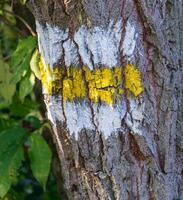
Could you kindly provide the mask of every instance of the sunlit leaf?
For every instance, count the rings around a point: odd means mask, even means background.
[[[24,6],[26,4],[27,0],[20,0],[20,1]]]
[[[36,49],[33,54],[33,55],[31,59],[30,65],[31,69],[34,73],[37,78],[40,79],[41,79],[40,75],[39,64],[39,59],[40,61],[38,49]]]

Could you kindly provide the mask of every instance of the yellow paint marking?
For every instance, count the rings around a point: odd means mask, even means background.
[[[49,66],[45,64],[44,65],[44,61],[41,56],[39,64],[40,72],[41,79],[43,87],[45,91],[45,93],[50,94],[52,93],[53,83],[52,73]]]
[[[125,68],[125,85],[126,89],[127,89],[136,97],[140,94],[141,94],[143,90],[141,78],[141,75],[138,69],[133,66],[132,64],[128,64]]]
[[[84,98],[86,95],[86,90],[83,77],[82,74],[82,70],[80,69],[81,70],[74,68],[68,68],[67,70],[67,74],[64,80],[63,81],[63,99],[66,101],[72,101],[76,98]]]
[[[91,71],[87,68],[85,66],[86,81],[88,82],[89,92],[89,96],[92,102],[97,103],[100,101],[104,102],[107,104],[112,105],[115,98],[115,96],[120,95],[123,93],[122,89],[120,90],[121,94],[118,93],[119,90],[121,85],[121,78],[119,78],[121,74],[121,68],[117,68],[117,67],[113,69],[106,68],[102,69],[96,69],[95,71]]]
[[[51,73],[50,67],[44,64],[44,61],[41,59],[39,64],[40,68],[41,79],[45,93],[50,94],[55,93],[62,92],[63,98],[65,102],[69,101],[73,101],[79,99],[84,99],[88,96],[90,100],[94,103],[103,102],[109,105],[112,105],[116,99],[121,97],[124,92],[122,88],[122,67],[115,67],[112,69],[108,68],[98,69],[92,71],[87,67],[83,67],[83,69],[79,68],[71,67],[65,70],[56,68]],[[128,64],[125,68],[125,83],[124,87],[129,91],[136,97],[143,91],[140,72],[134,65]]]

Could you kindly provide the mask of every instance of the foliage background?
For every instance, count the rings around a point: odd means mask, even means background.
[[[44,116],[44,110],[43,103],[41,103],[41,88],[39,80],[35,76],[38,71],[35,53],[37,46],[37,41],[34,24],[34,20],[31,14],[25,5],[26,1],[24,0],[19,1],[1,0],[0,3],[0,199],[13,200],[29,199],[33,200],[42,199],[58,199],[57,189],[54,177],[52,171],[50,171],[52,156],[49,146],[42,136],[46,132],[51,132],[50,127]]]

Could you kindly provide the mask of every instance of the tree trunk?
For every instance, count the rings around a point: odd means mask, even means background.
[[[182,96],[183,86],[182,81],[183,47],[183,18],[182,11],[183,5],[182,1],[158,0],[59,0],[29,0],[29,6],[35,16],[38,36],[39,48],[42,57],[40,63],[43,88],[48,115],[54,130],[53,136],[59,157],[60,173],[64,179],[63,183],[68,199],[83,200],[107,199],[126,200],[164,200],[183,199],[183,147],[182,124],[183,114]]]

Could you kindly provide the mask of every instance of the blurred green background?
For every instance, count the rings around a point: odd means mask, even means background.
[[[58,195],[56,182],[51,168],[52,154],[46,140],[42,137],[50,134],[51,130],[50,126],[45,117],[44,105],[41,93],[41,86],[40,82],[35,75],[38,66],[37,55],[35,57],[35,52],[37,48],[37,39],[35,31],[35,26],[34,19],[32,15],[25,5],[26,1],[24,0],[20,1],[1,0],[0,3],[0,199],[7,200],[23,200],[21,199],[32,200],[51,199],[55,200],[59,199]]]

